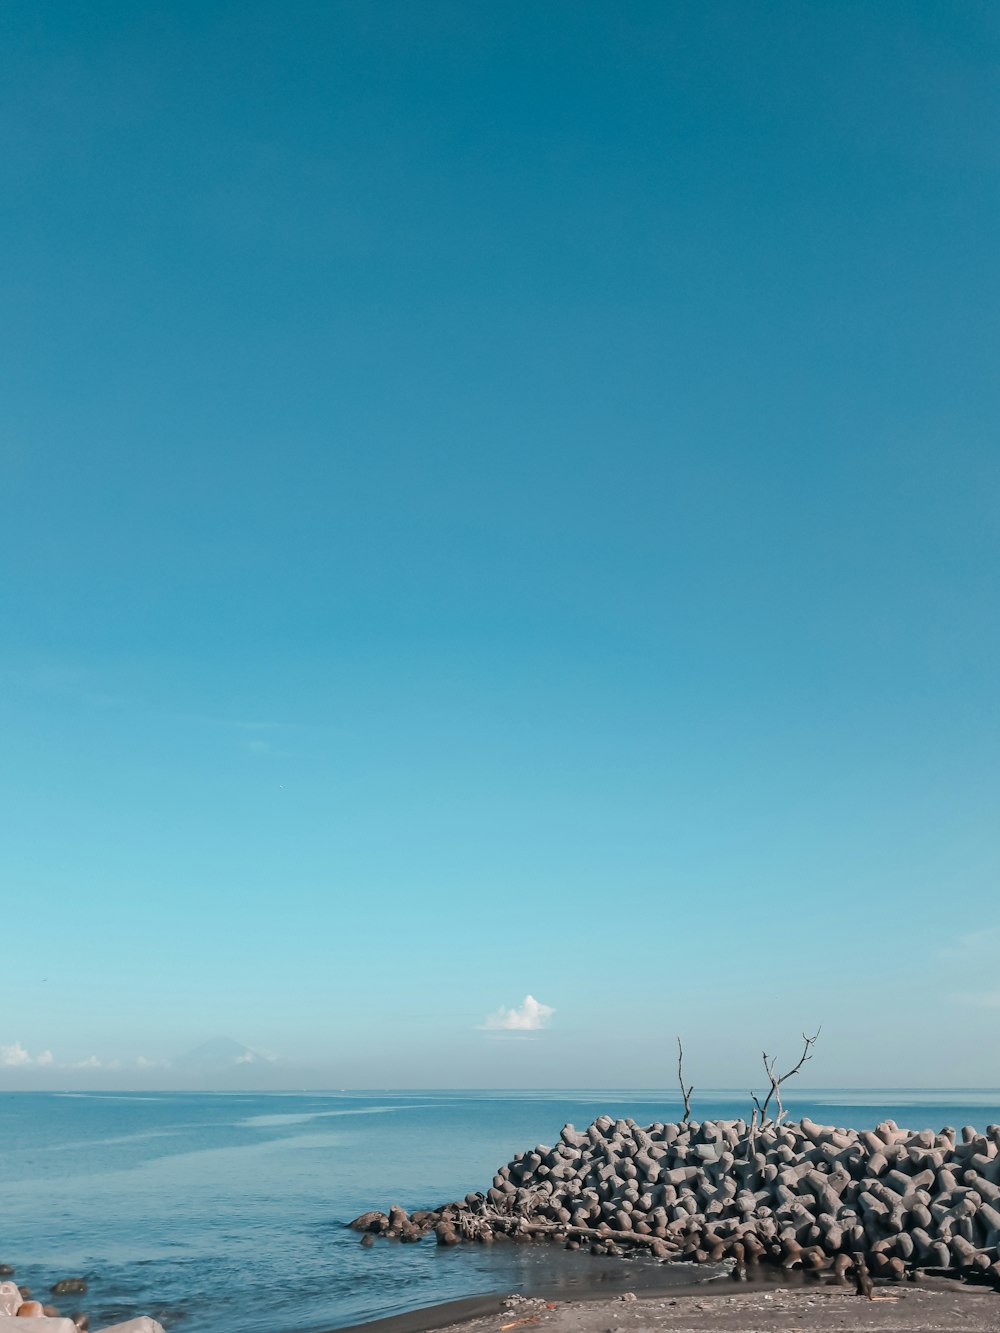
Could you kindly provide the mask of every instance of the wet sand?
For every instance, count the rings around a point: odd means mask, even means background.
[[[729,1291],[733,1285],[727,1279],[727,1269],[720,1265],[662,1264],[642,1259],[625,1261],[611,1259],[600,1262],[588,1257],[584,1265],[570,1276],[558,1270],[536,1276],[518,1293],[500,1292],[463,1298],[343,1328],[336,1333],[429,1333],[433,1330],[463,1326],[482,1317],[490,1316],[527,1301],[538,1309],[598,1301],[613,1303],[627,1292],[663,1299],[682,1293],[700,1292],[723,1282]],[[561,1251],[553,1257],[562,1258]]]
[[[770,1282],[738,1287],[729,1281],[633,1290],[611,1295],[596,1288],[567,1301],[523,1296],[478,1297],[449,1303],[357,1326],[350,1333],[495,1333],[641,1333],[799,1333],[841,1333],[845,1330],[864,1330],[868,1333],[1000,1333],[1000,1295],[988,1288],[965,1286],[951,1280],[877,1288],[872,1302],[856,1295],[852,1285],[826,1285],[812,1282],[786,1286]]]

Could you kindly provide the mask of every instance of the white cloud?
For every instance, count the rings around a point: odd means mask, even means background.
[[[19,1042],[0,1046],[0,1069],[18,1069],[36,1068],[82,1070],[104,1070],[113,1071],[128,1068],[144,1069],[167,1068],[167,1062],[153,1060],[141,1055],[134,1059],[101,1059],[94,1055],[72,1062],[57,1062],[51,1050],[45,1049],[34,1055]]]
[[[555,1012],[555,1008],[541,1003],[528,994],[521,1005],[508,1008],[502,1006],[495,1012],[487,1017],[482,1026],[483,1030],[511,1031],[536,1031],[544,1028]]]
[[[248,1048],[236,1056],[233,1062],[236,1066],[264,1063],[268,1063],[273,1064],[278,1062],[278,1057],[268,1051],[252,1050]]]
[[[37,1056],[32,1056],[26,1048],[17,1040],[13,1044],[0,1046],[0,1067],[11,1068],[38,1066],[50,1066],[55,1062],[50,1050],[41,1051]]]

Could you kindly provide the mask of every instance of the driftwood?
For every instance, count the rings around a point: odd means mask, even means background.
[[[621,1243],[639,1248],[649,1248],[656,1244],[672,1250],[683,1248],[675,1237],[664,1237],[636,1232],[616,1231],[605,1222],[593,1227],[589,1227],[537,1218],[521,1213],[500,1212],[490,1204],[475,1212],[460,1212],[450,1225],[457,1229],[465,1239],[475,1240],[485,1231],[516,1235],[550,1238],[557,1235],[565,1238],[593,1243]]]
[[[657,1242],[672,1250],[679,1250],[683,1247],[674,1239],[623,1231],[616,1231],[607,1226],[591,1228],[567,1224],[532,1222],[518,1229],[522,1234],[541,1236],[564,1235],[569,1239],[600,1243],[622,1244],[648,1248]]]

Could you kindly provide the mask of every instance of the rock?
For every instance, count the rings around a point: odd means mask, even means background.
[[[950,1243],[950,1247],[955,1266],[960,1272],[972,1267],[977,1256],[977,1252],[974,1246],[964,1237],[960,1235],[952,1235]]]
[[[913,1258],[915,1251],[915,1246],[912,1235],[905,1231],[896,1237],[895,1246],[895,1253],[903,1260],[908,1261]]]
[[[585,1147],[588,1142],[588,1136],[584,1133],[577,1132],[572,1124],[566,1124],[560,1132],[560,1136],[564,1144],[577,1149],[581,1149]]]
[[[363,1232],[381,1233],[389,1228],[389,1219],[385,1213],[373,1210],[365,1213],[356,1218],[347,1225],[352,1229]]]
[[[375,1243],[374,1236],[370,1233],[367,1232],[361,1236],[360,1243],[362,1247],[368,1248],[373,1247]]]
[[[801,1255],[801,1260],[803,1268],[811,1270],[820,1270],[826,1268],[830,1261],[823,1249],[819,1246],[814,1245],[802,1250]]]
[[[95,1332],[97,1333],[164,1333],[162,1326],[156,1321],[149,1317],[144,1316],[111,1326],[107,1326]]]
[[[5,1281],[0,1283],[0,1316],[14,1316],[23,1301],[19,1288],[13,1282]]]
[[[832,1269],[834,1276],[837,1281],[843,1281],[852,1264],[851,1258],[848,1253],[840,1252],[833,1258]]]
[[[42,1303],[32,1300],[23,1300],[16,1313],[18,1318],[45,1318],[45,1311]]]
[[[89,1288],[86,1279],[82,1278],[66,1278],[58,1281],[51,1287],[52,1295],[79,1294],[85,1294]]]
[[[909,1224],[911,1231],[915,1227],[926,1229],[932,1225],[932,1216],[929,1210],[921,1204],[916,1204],[910,1209],[909,1216]]]
[[[947,1269],[951,1266],[951,1254],[947,1245],[942,1241],[932,1242],[923,1260],[926,1266]]]
[[[695,1156],[707,1163],[718,1161],[721,1154],[717,1144],[713,1143],[707,1144],[696,1144],[693,1150]]]
[[[77,1327],[71,1320],[63,1318],[50,1318],[43,1316],[14,1316],[0,1315],[0,1333],[79,1333]]]

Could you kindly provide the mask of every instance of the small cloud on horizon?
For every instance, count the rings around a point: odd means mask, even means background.
[[[243,1054],[236,1057],[234,1061],[234,1065],[259,1064],[268,1064],[273,1065],[281,1063],[280,1057],[268,1051],[259,1049],[247,1049]]]
[[[18,1040],[9,1045],[0,1045],[0,1067],[9,1068],[40,1067],[48,1067],[54,1065],[54,1058],[51,1051],[44,1050],[34,1057]]]
[[[521,1032],[536,1031],[544,1029],[556,1011],[553,1007],[541,1003],[528,993],[521,1005],[509,1008],[501,1006],[486,1018],[480,1029],[490,1031]]]
[[[93,1054],[77,1060],[57,1061],[51,1050],[46,1049],[33,1056],[18,1040],[10,1044],[0,1045],[0,1069],[100,1070],[114,1071],[119,1070],[169,1068],[168,1062],[152,1060],[140,1055],[134,1059],[101,1059]]]
[[[98,1053],[85,1047],[56,1054],[47,1049],[36,1050],[5,1034],[0,1035],[0,1074],[0,1088],[70,1088],[153,1087],[164,1081],[180,1086],[224,1086],[263,1082],[275,1083],[287,1066],[281,1057],[265,1049],[252,1048],[234,1040],[222,1037],[211,1039],[186,1055],[169,1059],[132,1052],[117,1054],[112,1050]]]

